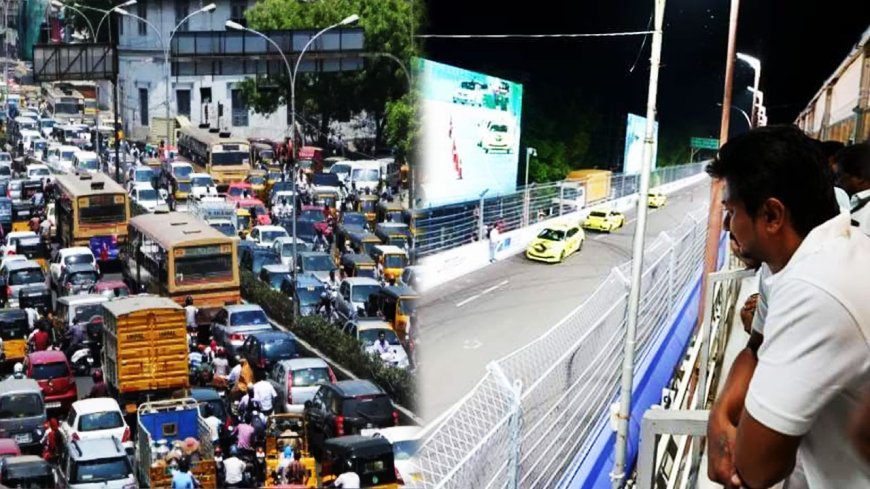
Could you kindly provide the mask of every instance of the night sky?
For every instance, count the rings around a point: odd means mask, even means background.
[[[598,137],[616,139],[628,111],[644,116],[649,72],[650,35],[641,53],[643,36],[628,37],[536,40],[463,40],[425,39],[425,55],[434,60],[519,81],[525,85],[525,93],[579,91],[610,124]],[[761,90],[765,92],[769,123],[792,122],[859,39],[870,23],[870,0],[793,1],[781,0],[743,0],[741,7],[736,51],[756,56],[762,60]],[[658,104],[661,138],[718,137],[720,110],[716,104],[722,101],[730,0],[669,0],[666,9]],[[471,2],[467,0],[428,0],[427,34],[583,33],[646,30],[651,24],[653,0],[545,1],[516,3],[512,9],[501,2]],[[749,111],[751,96],[745,87],[752,84],[753,71],[740,61],[735,68],[734,103]],[[732,127],[736,132],[747,129],[742,116],[732,111]]]

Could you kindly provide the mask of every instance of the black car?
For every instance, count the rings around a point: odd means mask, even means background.
[[[324,441],[331,438],[355,434],[359,434],[362,429],[383,428],[398,425],[398,413],[394,408],[388,395],[378,386],[367,380],[347,380],[329,384],[322,384],[313,399],[305,403],[304,415],[308,424],[310,448],[319,461],[323,452]]]
[[[246,359],[251,367],[268,371],[279,361],[299,357],[298,347],[295,335],[284,331],[265,331],[251,334],[239,348],[238,353],[241,357]]]

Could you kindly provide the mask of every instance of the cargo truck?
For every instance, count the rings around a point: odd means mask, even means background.
[[[585,200],[587,204],[598,202],[609,198],[611,193],[611,182],[612,172],[606,170],[592,169],[570,171],[566,177],[566,181],[573,181],[580,182],[584,185],[585,191]]]
[[[112,396],[116,398],[129,417],[135,416],[139,403],[168,396],[175,389],[189,388],[188,351],[185,315],[182,307],[168,298],[149,295],[139,295],[103,303],[104,312],[103,345],[102,359],[105,378]],[[136,426],[135,419],[131,419],[130,426]]]
[[[161,455],[171,449],[175,441],[184,443],[189,437],[197,440],[199,444],[198,453],[200,458],[191,464],[191,472],[200,484],[201,489],[217,489],[217,466],[208,426],[200,415],[198,402],[191,398],[184,398],[142,403],[138,408],[138,435],[136,453],[137,476],[140,486],[155,489],[171,489],[172,477],[168,467]]]

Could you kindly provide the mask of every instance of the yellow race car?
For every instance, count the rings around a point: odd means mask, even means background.
[[[664,194],[660,193],[648,193],[648,207],[653,208],[658,208],[666,204],[667,198]]]
[[[563,261],[569,255],[581,249],[586,235],[579,225],[556,224],[542,229],[538,235],[528,246],[525,253],[527,258],[533,260],[554,263]]]
[[[597,210],[595,211],[591,211],[583,223],[582,227],[586,229],[608,232],[621,228],[625,223],[625,218],[622,213],[612,210]]]

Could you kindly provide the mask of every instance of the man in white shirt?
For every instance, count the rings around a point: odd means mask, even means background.
[[[730,477],[725,478],[720,470],[707,469],[715,480],[732,486],[769,487],[789,476],[799,455],[809,488],[870,488],[870,466],[861,460],[845,436],[849,412],[870,381],[870,301],[866,300],[863,281],[870,271],[870,239],[850,226],[848,215],[839,213],[834,194],[830,170],[815,143],[794,126],[767,126],[736,137],[723,146],[708,170],[712,177],[726,180],[724,204],[730,218],[730,229],[745,254],[766,263],[773,275],[764,282],[770,288],[763,342],[754,355],[756,362],[735,431],[709,440],[711,453],[721,462],[729,453],[734,465]]]
[[[225,459],[223,463],[225,478],[225,487],[232,488],[239,487],[242,482],[244,471],[246,467],[246,463],[238,458],[237,448],[233,446],[230,452],[230,457]]]
[[[263,413],[267,416],[272,414],[274,401],[277,397],[277,393],[271,383],[267,379],[262,379],[253,385],[254,392],[254,399],[259,402]]]
[[[346,471],[340,474],[333,483],[333,487],[345,489],[360,489],[361,483],[359,475],[355,473],[352,463],[349,460],[346,464]]]
[[[853,225],[858,226],[863,233],[870,235],[870,195],[870,143],[862,143],[845,147],[837,156],[837,176],[840,184],[850,196],[850,209]]]

